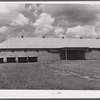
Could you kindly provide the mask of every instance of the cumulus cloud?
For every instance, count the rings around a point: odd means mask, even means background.
[[[1,26],[3,27],[0,27],[0,33],[4,33],[9,29],[5,26]]]
[[[34,11],[33,13],[35,17],[38,17],[42,12],[43,14],[43,9],[41,4],[35,4],[33,5]]]
[[[95,30],[95,26],[90,25],[86,25],[82,27],[84,27],[84,32],[83,36],[88,37],[98,37],[97,31],[96,33]]]
[[[79,26],[68,28],[66,32],[66,36],[71,37],[80,37],[83,33],[83,26],[82,28],[79,24]]]
[[[9,13],[10,12],[8,8],[7,8],[5,4],[0,4],[0,13]]]
[[[50,33],[53,29],[52,23],[53,25],[54,21],[54,18],[51,17],[51,15],[45,13],[41,13],[43,14],[40,14],[39,20],[38,18],[35,23],[32,25],[36,28],[35,33],[42,36],[44,34]]]
[[[95,24],[95,21],[97,21],[97,16],[100,11],[100,5],[98,4],[99,5],[95,4],[97,5],[87,4],[57,4],[51,5],[53,4],[49,4],[47,5],[43,5],[43,7],[44,11],[45,11],[50,14],[54,16],[62,16],[62,15],[66,17],[67,20],[71,23],[72,23],[76,22],[81,24],[82,25],[86,25],[86,24],[90,25],[91,24]]]
[[[14,26],[23,26],[28,24],[29,22],[29,20],[22,14],[18,14],[18,16],[14,19],[12,21],[11,25]]]
[[[54,31],[54,34],[59,37],[65,37],[65,36],[64,33],[65,35],[65,30],[61,27],[56,27]]]
[[[20,35],[19,36],[23,35],[27,37],[39,37],[43,36],[50,37],[88,37],[95,37],[100,36],[100,4],[60,4],[25,4],[9,3],[0,3],[0,34],[7,33],[5,36],[8,38],[11,37],[16,36]],[[0,38],[4,39],[4,35],[3,34]]]
[[[19,4],[15,3],[16,4],[12,3],[0,3],[0,26],[6,26],[7,24],[7,26],[11,24],[12,20],[16,18],[16,16],[19,16],[17,15],[23,11],[23,7],[24,9],[25,11],[25,8],[23,6],[23,4]]]
[[[3,26],[1,27],[0,28],[0,42],[4,41],[7,35],[8,27],[4,26]]]
[[[35,19],[38,19],[41,13],[43,13],[42,6],[41,4],[36,4],[26,3],[25,6],[24,12],[23,10],[22,12],[25,16],[26,17],[30,19],[30,22],[34,22],[33,23],[37,20]]]
[[[54,18],[51,17],[51,15],[44,13],[40,14],[39,20],[38,18],[36,21],[33,25],[35,27],[42,27],[46,24],[52,25],[54,22]]]
[[[39,37],[43,36],[47,36],[48,34],[52,34],[53,26],[48,24],[45,24],[43,27],[39,28],[37,27],[35,31],[35,35],[37,36],[41,36]]]
[[[79,26],[68,28],[66,32],[66,36],[69,37],[97,37],[97,33],[95,31],[95,26],[88,25],[80,26],[79,24]]]
[[[95,32],[99,33],[98,32],[100,27],[100,12],[98,15],[98,20],[95,25]]]
[[[16,31],[14,27],[11,25],[12,21],[13,21],[18,18],[22,17],[21,22],[22,23],[23,22],[24,24],[25,19],[22,18],[24,17],[19,15],[23,9],[24,11],[25,9],[23,5],[24,4],[20,4],[14,3],[16,4],[12,3],[0,3],[0,42],[4,41],[5,39],[6,41],[6,37],[13,36],[15,35],[16,37],[15,33],[17,33],[19,29],[18,28],[17,32],[14,31]]]

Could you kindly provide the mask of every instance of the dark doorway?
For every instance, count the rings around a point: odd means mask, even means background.
[[[83,50],[67,50],[67,60],[85,60],[85,51]]]
[[[8,57],[7,60],[8,63],[16,62],[16,61],[15,57]]]
[[[60,50],[60,59],[62,60],[66,60],[66,50]]]
[[[3,58],[0,58],[0,63],[3,63]]]
[[[28,57],[28,62],[37,62],[37,57]]]
[[[23,63],[28,62],[27,59],[27,57],[18,57],[18,62]]]

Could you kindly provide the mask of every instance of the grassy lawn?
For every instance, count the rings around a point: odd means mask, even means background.
[[[58,90],[62,89],[67,90],[100,90],[100,61],[92,60],[88,61],[58,61],[43,63],[44,62],[38,63],[6,63],[0,64],[0,89],[47,89],[53,89]]]

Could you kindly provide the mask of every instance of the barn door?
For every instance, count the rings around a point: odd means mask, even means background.
[[[68,50],[67,53],[67,59],[70,60],[85,60],[85,54],[84,50]]]

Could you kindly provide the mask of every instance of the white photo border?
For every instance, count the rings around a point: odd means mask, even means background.
[[[2,90],[1,88],[0,93],[0,99],[14,99],[12,98],[16,99],[20,99],[18,98],[23,99],[23,98],[28,99],[37,99],[37,98],[39,99],[42,98],[40,99],[45,98],[55,98],[53,99],[60,98],[71,98],[69,99],[78,98],[100,98],[100,90],[9,90],[11,89],[7,90]],[[0,1],[0,3],[13,3],[11,4],[16,3],[22,3],[20,4],[25,3],[34,3],[49,4],[100,4],[100,1],[19,1],[21,2],[17,1],[11,1],[7,2],[9,1],[2,2],[4,1]]]

